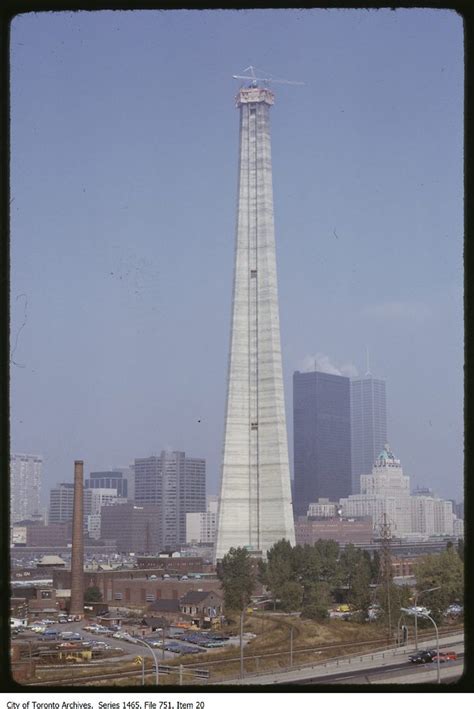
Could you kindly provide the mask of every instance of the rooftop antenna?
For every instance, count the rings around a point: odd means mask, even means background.
[[[257,87],[259,82],[263,83],[266,86],[271,83],[287,84],[292,85],[304,85],[304,82],[292,81],[275,78],[270,74],[258,69],[251,65],[243,70],[243,75],[233,75],[233,79],[238,79],[250,82],[250,87]],[[255,70],[259,75],[261,76],[256,76]],[[249,75],[245,73],[249,71]]]
[[[370,347],[366,346],[366,377],[371,376],[370,368],[369,363],[369,348]]]

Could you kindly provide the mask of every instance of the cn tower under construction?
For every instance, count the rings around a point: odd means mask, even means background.
[[[239,177],[233,298],[221,485],[219,500],[215,557],[220,560],[232,547],[245,547],[252,551],[265,553],[281,538],[295,544],[291,496],[280,338],[273,209],[272,174],[269,113],[274,101],[274,94],[253,76],[249,86],[241,88],[236,98],[236,105],[240,112]]]

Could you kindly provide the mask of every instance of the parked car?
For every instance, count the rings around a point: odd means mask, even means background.
[[[203,648],[195,646],[182,646],[181,649],[181,654],[196,654],[205,652],[207,651]]]
[[[60,634],[58,630],[52,629],[46,629],[42,634],[42,636],[41,636],[43,640],[55,640],[59,638]]]
[[[59,633],[59,637],[64,640],[71,641],[69,640],[79,641],[83,639],[81,635],[79,634],[80,633],[67,631],[68,632],[63,632]]]
[[[127,633],[122,633],[122,639],[123,639],[134,644],[137,644],[137,639]]]
[[[408,657],[409,662],[417,664],[422,664],[429,663],[433,661],[433,657],[437,654],[435,650],[422,650],[413,654]]]
[[[104,626],[98,625],[94,630],[95,633],[100,634],[107,634],[111,631],[110,630],[109,628]]]

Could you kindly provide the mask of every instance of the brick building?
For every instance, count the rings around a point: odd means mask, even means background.
[[[164,555],[162,556],[138,556],[136,559],[138,569],[152,569],[156,571],[163,571],[170,574],[185,574],[196,573],[200,574],[213,572],[213,568],[212,564],[204,562],[203,557],[192,557]]]
[[[361,544],[372,543],[373,537],[372,518],[363,518],[351,519],[335,518],[313,519],[301,517],[295,522],[295,532],[296,544],[302,545],[307,544],[312,545],[320,539],[336,541],[342,545],[349,544]]]
[[[205,578],[181,580],[177,578],[162,578],[162,569],[148,569],[146,573],[142,570],[130,569],[117,571],[102,571],[84,572],[85,589],[92,585],[98,587],[102,594],[102,600],[111,606],[136,607],[146,608],[150,604],[161,599],[172,599],[179,600],[189,591],[220,591],[220,583],[215,575],[209,575]],[[53,570],[53,587],[57,589],[70,589],[70,570]]]

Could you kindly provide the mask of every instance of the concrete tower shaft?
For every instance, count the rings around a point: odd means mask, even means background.
[[[253,87],[240,90],[236,100],[240,113],[240,135],[239,180],[233,300],[222,473],[215,558],[220,559],[231,547],[244,546],[265,552],[279,539],[285,538],[294,544],[294,533],[289,472],[280,339],[273,211],[272,176],[269,110],[274,101],[273,93],[267,89]]]
[[[71,591],[70,614],[79,616],[82,618],[84,614],[84,551],[83,528],[83,488],[84,484],[83,467],[83,461],[75,461],[74,466],[74,492],[73,511],[72,534],[71,573]]]

